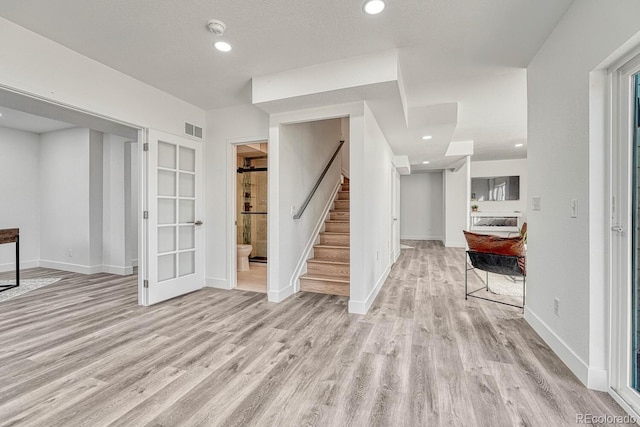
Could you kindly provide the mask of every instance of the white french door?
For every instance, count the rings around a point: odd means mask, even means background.
[[[148,187],[147,198],[148,219],[146,221],[148,241],[148,263],[145,305],[150,305],[203,288],[204,279],[203,268],[203,249],[204,231],[201,220],[203,212],[202,191],[202,148],[200,143],[150,129],[148,137],[147,172]]]
[[[611,179],[612,187],[611,224],[611,260],[610,264],[612,281],[611,321],[611,371],[610,384],[612,391],[616,394],[636,413],[640,413],[640,361],[639,334],[640,330],[639,249],[640,206],[639,197],[640,139],[639,135],[640,115],[639,106],[640,92],[640,56],[619,68],[612,75],[612,144]]]

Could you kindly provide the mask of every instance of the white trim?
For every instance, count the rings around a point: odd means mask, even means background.
[[[464,248],[466,248],[466,241],[462,240],[455,240],[451,241],[448,241],[444,242],[445,247]]]
[[[86,275],[101,273],[103,272],[103,265],[87,266],[77,264],[65,263],[55,261],[45,260],[40,260],[40,267],[44,268],[48,268],[65,271],[83,274],[88,274]]]
[[[620,395],[615,389],[609,387],[608,394],[630,415],[636,418],[636,425],[638,420],[640,420],[640,413],[636,412]]]
[[[594,390],[602,391],[606,392],[609,388],[609,378],[608,371],[605,369],[592,367],[588,367],[588,377],[587,388]]]
[[[529,306],[526,306],[524,317],[529,324],[549,346],[586,387],[589,382],[589,367],[554,331],[531,310]],[[606,386],[603,391],[607,390]]]
[[[308,259],[311,258],[311,253],[327,218],[329,217],[331,208],[341,187],[341,179],[336,185],[329,198],[327,203],[324,208],[322,213],[319,217],[318,221],[313,230],[308,241],[305,246],[295,268],[289,283],[293,287],[294,293],[298,292],[300,288],[299,277],[305,273]]]
[[[350,299],[348,307],[348,312],[354,314],[366,314],[373,303],[378,294],[391,271],[391,265],[388,265],[383,274],[378,281],[367,297],[365,301],[357,301]]]
[[[133,267],[131,266],[126,267],[109,265],[103,265],[102,268],[102,272],[116,275],[120,275],[124,276],[133,274]]]
[[[294,294],[293,287],[292,285],[288,285],[288,286],[282,289],[276,291],[272,290],[268,290],[268,301],[278,303],[283,301],[290,296]]]
[[[137,267],[138,265],[138,259],[133,259],[131,262],[131,266],[133,267]]]
[[[20,261],[20,270],[40,267],[40,260],[29,260],[27,261]],[[15,271],[16,265],[15,261],[7,263],[3,264],[0,264],[0,272]]]
[[[429,241],[433,240],[438,241],[442,241],[444,237],[440,236],[434,236],[414,235],[407,236],[405,235],[401,235],[399,240],[420,240]]]
[[[216,288],[218,289],[229,290],[233,289],[232,285],[231,287],[231,282],[223,278],[214,278],[206,277],[205,280],[205,287]]]

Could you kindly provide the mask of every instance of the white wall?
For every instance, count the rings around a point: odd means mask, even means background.
[[[39,171],[39,158],[40,142],[39,135],[22,131],[0,127],[0,229],[11,228],[20,228],[20,248],[21,268],[30,268],[38,266],[40,256],[39,183],[38,177]],[[0,245],[0,271],[9,271],[15,269],[15,248],[13,244]]]
[[[606,168],[606,148],[589,146],[589,125],[602,126],[589,123],[589,73],[625,42],[640,31],[640,3],[632,0],[622,0],[614,2],[583,0],[573,4],[530,64],[528,70],[528,197],[541,196],[541,211],[533,211],[529,203],[527,302],[525,318],[580,379],[591,388],[607,389],[607,312],[606,241],[603,236],[610,234],[605,228],[607,198],[604,192],[604,172]],[[578,218],[570,218],[570,199],[578,199]],[[553,311],[553,298],[560,298],[560,308],[558,317]],[[590,158],[590,149],[600,154]]]
[[[513,176],[520,176],[520,199],[516,201],[473,201],[470,203],[478,205],[479,211],[484,212],[513,212],[517,211],[523,213],[522,221],[526,221],[527,199],[527,189],[528,185],[527,174],[527,159],[515,159],[511,160],[486,161],[476,162],[471,162],[470,170],[471,178],[478,177]]]
[[[129,143],[127,152],[129,160],[129,180],[130,184],[129,189],[129,213],[130,217],[127,223],[127,229],[126,234],[128,237],[128,252],[130,260],[129,265],[135,268],[138,264],[138,233],[139,229],[138,224],[141,213],[139,212],[138,205],[139,186],[138,147],[137,143]]]
[[[89,156],[88,160],[89,166],[89,248],[90,253],[89,266],[99,266],[99,271],[102,271],[103,259],[103,177],[104,170],[103,161],[103,134],[94,130],[89,130]]]
[[[443,179],[445,206],[445,219],[444,223],[445,237],[445,246],[450,247],[466,247],[466,243],[462,230],[469,230],[470,212],[470,161],[468,156],[463,166],[457,171],[445,170]]]
[[[186,102],[84,56],[50,40],[0,17],[0,39],[12,42],[0,44],[0,55],[3,59],[0,69],[0,82],[8,87],[13,88],[143,127],[153,128],[177,135],[184,135],[184,121],[200,125],[205,121],[204,111]]]
[[[391,268],[391,228],[393,221],[391,205],[392,207],[391,175],[396,172],[393,163],[393,153],[366,101],[363,106],[362,137],[357,139],[352,131],[351,146],[351,179],[350,184],[351,212],[351,289],[349,311],[355,313],[366,313],[380,290]],[[359,120],[351,120],[351,129],[357,128]]]
[[[297,278],[298,265],[305,261],[302,257],[305,249],[312,239],[313,232],[321,218],[322,214],[340,179],[342,167],[341,157],[337,156],[300,219],[294,219],[291,213],[294,209],[297,213],[342,139],[341,118],[285,125],[281,125],[279,144],[279,166],[278,172],[280,182],[279,191],[279,234],[277,238],[284,249],[281,253],[279,267],[281,278],[285,283],[294,283]]]
[[[400,176],[400,231],[401,239],[420,240],[444,240],[443,215],[443,205],[444,201],[443,190],[443,171],[424,173],[414,173],[410,175]]]
[[[102,239],[104,271],[114,274],[132,274],[131,236],[133,231],[131,225],[131,163],[130,156],[131,146],[125,138],[105,133],[103,145],[103,216]]]
[[[231,247],[235,229],[232,222],[234,218],[229,211],[231,204],[230,182],[235,183],[235,160],[232,154],[232,147],[234,143],[254,141],[267,141],[269,136],[269,118],[266,113],[251,105],[243,105],[222,109],[207,111],[206,141],[204,146],[205,184],[205,264],[206,285],[227,289],[231,287],[231,278],[235,276],[235,267],[230,265],[234,257],[235,247]]]
[[[41,136],[40,164],[39,182],[40,186],[41,232],[41,266],[85,273],[97,272],[96,268],[101,267],[91,263],[90,230],[90,130],[79,128],[48,133]]]

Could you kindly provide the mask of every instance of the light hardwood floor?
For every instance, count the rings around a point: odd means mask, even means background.
[[[348,298],[301,292],[279,304],[268,303],[263,293],[207,289],[151,307],[137,307],[135,278],[104,275],[85,276],[40,269],[24,273],[65,277],[60,282],[0,304],[0,426],[246,426],[443,426],[575,426],[576,414],[623,415],[622,411],[607,394],[586,390],[523,320],[520,310],[478,300],[463,300],[463,251],[428,242],[407,242],[416,249],[404,250],[368,315],[363,316],[347,314]]]
[[[242,290],[256,292],[267,293],[267,263],[250,262],[250,270],[246,271],[237,271],[237,289]]]

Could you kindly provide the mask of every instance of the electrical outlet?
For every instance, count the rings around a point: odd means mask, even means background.
[[[72,249],[68,249],[68,257],[71,257],[69,258],[73,257]]]
[[[554,303],[553,307],[554,313],[555,315],[559,316],[559,306],[560,302],[558,298],[554,298]]]

